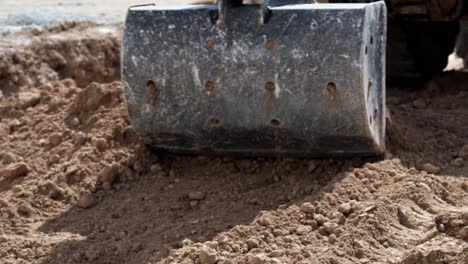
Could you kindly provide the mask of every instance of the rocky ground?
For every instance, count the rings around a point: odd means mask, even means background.
[[[4,35],[0,48],[0,88],[3,94],[0,98],[0,263],[243,263],[454,263],[467,264],[468,257],[468,75],[461,73],[447,73],[421,87],[390,87],[388,93],[388,151],[383,159],[318,160],[296,159],[242,159],[162,155],[151,152],[130,125],[123,101],[119,79],[119,27],[101,26],[85,23],[68,23],[57,26]]]

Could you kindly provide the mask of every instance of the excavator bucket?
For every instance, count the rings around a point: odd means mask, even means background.
[[[385,76],[386,8],[383,2],[367,4],[305,4],[301,0],[278,1],[266,1],[261,4],[244,4],[240,1],[225,0],[212,5],[196,5],[174,6],[144,5],[129,8],[124,32],[122,62],[122,77],[127,108],[133,127],[142,135],[149,137],[154,148],[171,152],[209,155],[324,157],[370,156],[383,154],[385,147]]]

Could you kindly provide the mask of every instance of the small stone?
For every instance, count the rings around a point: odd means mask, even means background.
[[[162,170],[161,166],[158,164],[153,164],[152,166],[151,164],[150,170],[151,172],[156,174],[157,173],[161,172]]]
[[[264,264],[269,262],[269,258],[266,256],[262,254],[259,254],[249,259],[248,264]]]
[[[86,260],[92,261],[96,260],[99,256],[99,251],[95,247],[92,247],[88,248],[85,252],[85,257],[88,259]]]
[[[30,216],[33,212],[33,210],[29,204],[23,203],[19,205],[17,209],[18,213],[25,216]]]
[[[21,92],[17,94],[21,110],[22,108],[23,110],[36,105],[40,102],[41,96],[39,92],[34,92]]]
[[[337,238],[335,234],[331,234],[328,238],[328,242],[331,244],[332,244],[336,243],[337,239]]]
[[[48,140],[51,146],[53,147],[57,146],[61,143],[62,143],[63,138],[62,134],[57,132],[58,133],[52,133],[48,138]]]
[[[0,169],[0,177],[2,177],[9,180],[13,180],[19,177],[27,175],[30,171],[30,169],[26,163],[20,162],[22,163],[18,163],[7,166],[6,168]]]
[[[195,200],[199,201],[205,199],[205,193],[197,191],[192,191],[194,192],[189,192],[188,194],[188,198],[191,200]]]
[[[246,243],[249,250],[254,248],[258,248],[259,247],[259,243],[256,239],[252,238],[251,238],[247,240]]]
[[[468,159],[468,145],[464,145],[459,152],[458,156],[463,159]]]
[[[323,224],[328,221],[328,218],[327,218],[321,214],[315,214],[314,216],[314,220],[318,222],[317,223],[320,225],[324,225]]]
[[[75,127],[79,125],[80,124],[80,120],[76,117],[73,117],[70,121],[70,125],[73,127]]]
[[[136,172],[141,173],[143,173],[145,171],[145,167],[143,161],[139,160],[138,159],[135,163],[134,161],[133,168],[134,168]]]
[[[459,235],[460,239],[467,241],[468,239],[468,226],[465,226],[464,228],[459,231]]]
[[[352,208],[350,203],[343,203],[338,207],[338,211],[345,215],[349,215],[352,211]]]
[[[275,250],[270,253],[269,254],[270,257],[275,258],[280,257],[284,255],[284,251],[282,250]]]
[[[414,101],[413,102],[413,106],[418,109],[423,109],[427,107],[427,103],[426,102],[423,98],[419,98]]]
[[[58,186],[55,182],[50,181],[41,186],[43,189],[45,194],[50,198],[54,200],[58,200],[62,198],[64,194],[65,193],[63,189]]]
[[[198,201],[190,201],[189,206],[190,204],[191,209],[192,208],[196,207],[199,203]]]
[[[461,158],[456,158],[456,159],[451,161],[450,164],[450,166],[455,167],[463,167],[463,162],[465,161]]]
[[[438,225],[437,226],[438,231],[443,232],[447,231],[446,230],[445,225],[442,223],[441,223]]]
[[[98,179],[101,183],[105,183],[107,182],[111,184],[112,185],[118,177],[120,165],[119,164],[114,162],[111,165],[104,168],[99,172]]]
[[[308,233],[312,231],[312,227],[310,226],[298,226],[300,227],[296,228],[296,234],[301,235],[303,235]]]
[[[79,113],[92,111],[97,109],[102,106],[108,107],[116,96],[111,89],[106,89],[109,88],[104,85],[92,82],[86,88],[80,91],[71,105],[67,111],[71,114],[75,114]]]
[[[48,162],[51,166],[51,164],[55,164],[59,162],[60,160],[60,156],[58,154],[54,154],[50,156]]]
[[[0,124],[0,139],[6,140],[10,133],[10,129],[8,125],[6,124]]]
[[[108,148],[108,144],[106,140],[102,138],[99,138],[94,141],[95,146],[98,151],[103,152]]]
[[[340,225],[344,225],[346,222],[346,218],[342,213],[338,218],[337,224],[338,223]]]
[[[4,152],[0,153],[0,160],[1,160],[3,164],[7,165],[15,162],[16,159],[14,154],[7,152]]]
[[[7,200],[2,198],[0,198],[0,208],[5,207],[7,207],[9,204]]]
[[[73,140],[73,142],[77,145],[82,145],[86,143],[88,141],[88,137],[82,132],[78,132],[74,135]]]
[[[335,223],[329,222],[325,222],[323,225],[323,226],[325,230],[326,231],[331,234],[335,233],[335,231],[338,227],[339,226]]]
[[[202,249],[199,253],[199,260],[200,264],[215,264],[218,260],[216,253],[215,253],[211,250],[206,249]]]
[[[86,209],[90,208],[96,204],[96,200],[92,194],[88,193],[86,194],[84,194],[77,200],[76,205],[81,208]]]
[[[440,167],[435,166],[430,163],[426,163],[422,165],[422,170],[428,173],[433,174],[438,174],[436,173],[440,172]]]
[[[307,202],[303,203],[300,207],[300,210],[305,213],[308,214],[314,214],[315,212],[315,208],[313,204],[309,202]]]
[[[109,182],[107,181],[103,183],[102,186],[103,189],[108,191],[112,189],[112,184]]]

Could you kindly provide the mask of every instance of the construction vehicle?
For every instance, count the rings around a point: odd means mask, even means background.
[[[248,156],[330,157],[369,156],[382,155],[385,150],[385,109],[387,10],[385,2],[314,4],[304,0],[267,0],[254,4],[246,4],[241,0],[222,0],[212,4],[173,6],[144,5],[129,8],[125,26],[122,57],[122,78],[127,109],[133,126],[140,134],[150,138],[154,149],[176,153]],[[397,4],[404,2],[395,0],[388,4],[392,15],[405,17],[401,21],[408,21],[405,7]],[[439,15],[427,10],[418,15],[407,29],[410,33],[430,15],[431,19]],[[424,75],[434,73],[433,69],[427,69],[418,54],[415,61]],[[411,44],[407,46],[414,54],[418,41],[410,34],[404,34]],[[438,33],[447,34],[445,26],[440,23]],[[388,68],[400,69],[401,65],[390,63]],[[428,45],[446,45],[438,43],[428,43]]]

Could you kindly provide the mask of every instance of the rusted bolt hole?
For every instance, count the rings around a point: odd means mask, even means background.
[[[214,117],[210,119],[210,124],[213,126],[219,126],[221,124],[221,120],[219,118],[215,117]]]
[[[153,106],[156,104],[157,88],[157,87],[154,81],[153,80],[149,80],[146,85],[146,86],[148,93],[149,94],[147,103],[152,106]]]
[[[208,49],[213,49],[215,45],[215,42],[213,40],[209,39],[208,41],[207,39],[206,46]]]
[[[335,83],[333,82],[329,82],[327,85],[327,89],[329,93],[336,93],[337,89],[337,87]]]
[[[273,93],[275,90],[275,84],[272,82],[268,82],[265,84],[265,88],[268,92]]]
[[[369,121],[371,125],[373,124],[373,120],[372,116],[369,116]]]
[[[373,84],[372,80],[369,80],[368,83],[368,89],[367,98],[370,98],[370,96],[372,92],[373,88]]]
[[[267,41],[265,46],[267,50],[271,50],[274,49],[275,45],[275,44],[273,40],[269,40]]]
[[[365,49],[365,53],[367,56],[368,52],[368,47],[366,45]]]
[[[375,106],[374,111],[374,119],[377,119],[378,111],[378,110]]]
[[[278,125],[279,127],[281,123],[280,122],[278,119],[272,119],[270,122],[271,125],[277,127]]]
[[[205,86],[207,92],[210,93],[214,91],[215,90],[215,86],[213,82],[211,81],[206,81]]]

